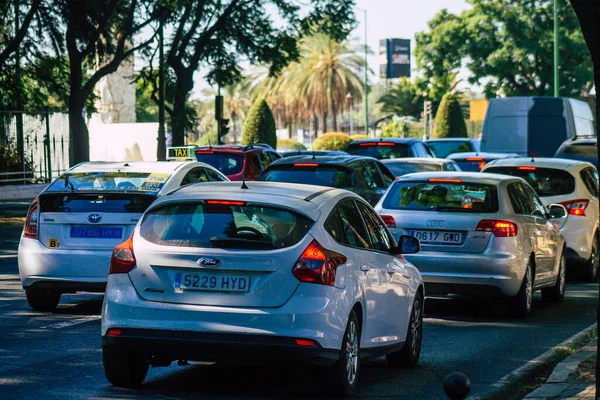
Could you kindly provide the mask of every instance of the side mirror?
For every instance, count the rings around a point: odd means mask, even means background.
[[[550,219],[555,219],[566,218],[568,214],[567,210],[563,205],[559,204],[550,204],[548,207],[549,211]]]
[[[399,237],[397,250],[402,254],[413,254],[418,253],[421,249],[420,243],[418,239],[412,236],[403,235]]]

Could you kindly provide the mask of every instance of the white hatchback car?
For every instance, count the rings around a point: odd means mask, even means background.
[[[564,205],[569,212],[567,219],[560,221],[560,231],[566,242],[569,268],[579,273],[589,280],[593,281],[597,279],[599,266],[598,237],[599,233],[598,198],[598,173],[595,167],[587,162],[554,158],[514,158],[492,161],[486,165],[482,172],[495,173],[517,176],[526,180],[536,192],[546,207],[555,202]]]
[[[163,196],[149,207],[128,240],[114,249],[102,312],[102,340],[103,362],[107,379],[116,386],[134,386],[144,380],[149,366],[166,366],[175,360],[277,362],[304,362],[325,366],[337,393],[348,395],[356,386],[360,359],[386,355],[391,366],[417,364],[421,349],[423,302],[423,284],[418,270],[398,254],[418,252],[420,243],[413,237],[403,237],[399,247],[377,213],[360,197],[346,190],[284,183],[256,182],[247,184],[232,183],[192,185]]]
[[[106,285],[111,254],[114,247],[128,237],[144,211],[159,196],[175,188],[192,183],[215,181],[228,181],[227,177],[209,165],[197,162],[86,162],[72,168],[53,182],[40,193],[29,208],[18,251],[18,261],[21,283],[25,290],[29,305],[36,310],[52,310],[57,306],[63,293],[72,293],[80,291],[103,292]]]

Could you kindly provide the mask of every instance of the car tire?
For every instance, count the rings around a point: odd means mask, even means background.
[[[361,328],[356,313],[352,310],[348,318],[348,323],[343,338],[338,361],[331,367],[330,374],[330,383],[333,382],[334,395],[342,397],[351,395],[355,390],[358,379],[360,359],[359,357],[360,351],[360,344]]]
[[[527,317],[531,315],[533,306],[533,285],[534,281],[533,274],[533,269],[530,261],[527,265],[523,280],[519,292],[512,299],[511,311],[513,315],[520,317]]]
[[[566,264],[565,256],[564,251],[561,255],[558,277],[554,286],[548,288],[542,289],[542,300],[550,302],[560,302],[564,299],[566,272],[565,268]]]
[[[401,367],[402,368],[411,367],[417,364],[419,360],[421,350],[422,342],[423,316],[423,297],[421,293],[417,291],[413,304],[408,328],[405,343],[402,349],[396,352],[388,354],[386,357],[388,365],[395,368]]]
[[[28,287],[25,289],[27,302],[32,309],[38,311],[51,311],[55,309],[59,302],[61,297],[61,293],[48,289],[44,289]]]
[[[591,255],[584,265],[583,274],[583,279],[589,282],[596,282],[598,279],[599,265],[600,263],[598,251],[598,234],[596,234],[594,238],[594,242],[593,242]]]
[[[138,355],[124,351],[116,351],[103,349],[102,354],[103,366],[107,380],[113,385],[119,387],[134,387],[140,385],[144,380],[147,374],[149,367],[149,363],[143,360]]]

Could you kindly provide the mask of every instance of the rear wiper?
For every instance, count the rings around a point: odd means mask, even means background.
[[[67,174],[64,179],[65,182],[64,187],[69,187],[71,192],[73,192],[75,190],[74,185],[70,182],[69,177]]]
[[[211,244],[220,247],[238,248],[249,249],[272,250],[276,248],[272,243],[268,242],[247,239],[235,238],[216,238],[210,240]]]

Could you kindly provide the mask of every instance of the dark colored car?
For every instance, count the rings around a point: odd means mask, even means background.
[[[281,156],[269,146],[258,144],[253,145],[241,146],[215,146],[199,147],[195,149],[196,159],[212,166],[217,169],[233,181],[249,180],[247,181],[257,180],[263,170],[264,170],[273,162],[281,158]]]
[[[349,154],[343,151],[325,150],[296,150],[294,151],[288,151],[278,153],[283,157],[287,157],[300,155],[331,156],[346,156]]]
[[[345,156],[318,156],[314,157],[305,155],[282,158],[269,166],[260,176],[259,181],[285,182],[325,186],[345,189],[357,193],[372,205],[375,205],[391,183],[395,180],[395,177],[384,164],[377,160],[369,157]]]
[[[426,144],[421,140],[413,138],[382,138],[378,139],[368,139],[358,140],[351,142],[345,151],[351,155],[372,157],[378,159],[389,159],[402,158],[423,157],[434,158],[435,156]]]
[[[462,138],[445,138],[443,139],[431,139],[425,141],[426,145],[434,152],[437,157],[441,158],[445,158],[454,153],[465,152],[480,152],[480,143],[478,139]]]
[[[452,160],[441,158],[406,158],[402,159],[392,159],[382,160],[382,163],[397,177],[411,173],[441,171],[461,171],[461,169],[457,163]]]
[[[556,158],[570,159],[589,162],[598,167],[598,158],[597,137],[575,137],[575,138],[567,140],[561,145],[554,156]]]
[[[478,153],[472,152],[466,153],[458,153],[450,154],[447,158],[457,163],[461,169],[461,170],[469,172],[480,172],[488,162],[498,159],[511,158],[519,157],[518,154],[506,153],[492,153],[480,152]]]

